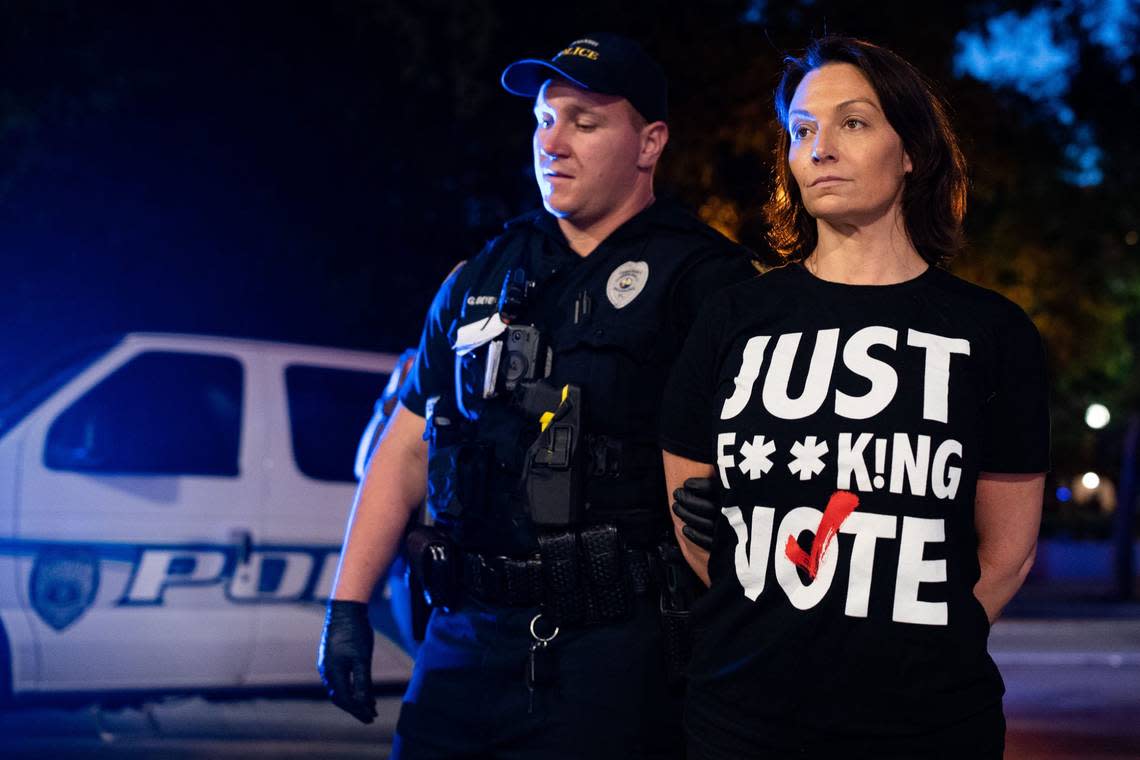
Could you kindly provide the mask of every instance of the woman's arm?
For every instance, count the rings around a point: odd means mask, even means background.
[[[975,523],[978,540],[978,553],[981,575],[974,589],[974,595],[984,607],[991,624],[998,618],[1002,610],[1023,583],[1034,560],[1041,517],[1045,473],[1029,474],[984,473],[979,474],[975,506]]]
[[[663,451],[664,469],[667,493],[666,503],[672,504],[672,495],[675,490],[681,487],[686,479],[694,477],[708,478],[714,474],[713,465],[694,461]],[[682,533],[684,522],[670,511],[676,537],[683,555],[692,569],[705,585],[709,586],[708,567],[709,552],[689,541]]]

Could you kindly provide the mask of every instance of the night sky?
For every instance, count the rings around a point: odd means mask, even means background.
[[[759,208],[767,192],[773,141],[771,98],[782,54],[824,31],[851,33],[890,46],[919,66],[948,97],[974,179],[967,228],[973,248],[956,271],[1010,295],[1028,310],[1047,337],[1055,380],[1055,431],[1072,430],[1091,400],[1139,406],[1140,247],[1140,165],[1133,139],[1140,114],[1134,67],[1139,3],[1056,2],[878,3],[873,14],[857,4],[816,0],[687,3],[583,1],[561,7],[550,3],[341,0],[334,2],[99,2],[79,0],[0,1],[0,392],[47,356],[91,337],[133,330],[199,332],[391,351],[416,343],[427,305],[442,278],[458,261],[474,254],[505,220],[538,205],[530,163],[531,104],[499,89],[501,68],[519,57],[548,57],[586,31],[609,29],[638,37],[670,75],[672,137],[659,173],[658,190],[731,227],[743,243],[764,248]],[[1075,459],[1099,456],[1086,440],[1064,444]],[[1110,7],[1127,13],[1111,26]]]
[[[6,20],[5,89],[18,100],[8,108],[0,223],[0,255],[5,263],[2,342],[5,364],[23,363],[49,347],[89,335],[129,330],[193,331],[394,350],[416,339],[427,300],[450,266],[473,251],[507,217],[535,202],[528,174],[529,106],[488,86],[517,145],[492,183],[494,198],[511,197],[487,213],[477,208],[478,196],[460,204],[456,183],[473,183],[471,154],[480,150],[447,125],[456,104],[432,101],[441,84],[404,78],[385,41],[384,19],[371,17],[361,3],[303,4],[43,3]],[[481,64],[488,74],[518,50]]]

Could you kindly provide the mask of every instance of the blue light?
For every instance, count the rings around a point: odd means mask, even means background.
[[[764,23],[766,10],[767,0],[749,0],[747,7],[740,15],[740,22],[747,24],[760,24]]]
[[[1126,62],[1135,53],[1140,32],[1140,0],[1079,0],[1080,23],[1092,42],[1100,46],[1109,60],[1121,67],[1118,72],[1122,82],[1130,82],[1135,72]]]
[[[968,75],[997,87],[1011,87],[1040,103],[1058,98],[1067,93],[1073,69],[1077,62],[1078,46],[1075,40],[1058,38],[1053,34],[1057,19],[1051,11],[1043,7],[1038,7],[1024,16],[1012,11],[994,17],[985,23],[985,32],[963,30],[956,36],[957,48],[954,63],[956,76]]]
[[[1072,142],[1065,149],[1065,156],[1070,168],[1064,171],[1063,175],[1066,180],[1077,186],[1086,187],[1098,185],[1103,179],[1103,172],[1100,165],[1103,157],[1103,152],[1097,144],[1091,129],[1087,124],[1080,124],[1074,130]]]
[[[1131,82],[1134,73],[1128,61],[1136,52],[1140,29],[1140,0],[1061,0],[1051,3],[1043,3],[1024,14],[1013,11],[1002,13],[988,20],[982,29],[963,30],[957,34],[954,70],[956,76],[971,76],[994,87],[1015,90],[1035,102],[1059,124],[1070,129],[1068,144],[1064,148],[1065,167],[1060,172],[1064,180],[1079,187],[1091,187],[1103,182],[1102,163],[1104,156],[1090,127],[1079,122],[1071,106],[1065,101],[1079,60],[1079,44],[1071,24],[1075,16],[1089,42],[1103,49],[1105,57],[1115,64],[1121,83]]]
[[[1070,488],[1063,486],[1056,488],[1056,500],[1063,503],[1071,501],[1072,496],[1072,492]]]

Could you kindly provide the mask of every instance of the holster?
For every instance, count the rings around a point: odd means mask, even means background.
[[[582,407],[581,391],[575,386],[571,385],[565,387],[557,408],[548,412],[550,419],[528,451],[524,475],[528,514],[534,524],[541,527],[565,527],[580,523],[584,512],[582,489],[583,484],[581,411]],[[540,388],[540,384],[533,384],[531,388]]]

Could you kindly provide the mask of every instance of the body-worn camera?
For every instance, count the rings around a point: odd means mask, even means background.
[[[521,316],[534,285],[522,269],[513,269],[506,276],[500,295],[498,308],[500,317],[507,327],[503,334],[488,344],[483,389],[483,398],[491,398],[505,392],[512,393],[520,382],[539,380],[550,375],[553,353],[539,329],[533,326],[512,324]]]
[[[489,343],[487,349],[487,360],[484,379],[483,398],[492,398],[504,393],[512,393],[520,383],[545,378],[550,374],[553,354],[539,330],[532,326],[509,326],[502,335]]]

